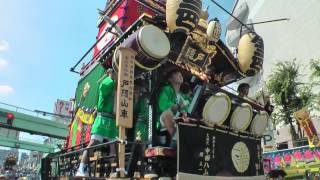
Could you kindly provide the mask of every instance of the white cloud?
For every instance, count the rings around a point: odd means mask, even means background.
[[[7,51],[9,48],[9,43],[5,40],[0,40],[0,51]]]
[[[7,85],[0,85],[0,95],[3,94],[4,95],[8,95],[12,93],[13,93],[14,90],[11,86]]]
[[[0,58],[0,69],[6,67],[7,65],[7,61],[4,59]]]

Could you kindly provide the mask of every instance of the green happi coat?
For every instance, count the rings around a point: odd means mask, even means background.
[[[172,85],[168,84],[161,88],[159,95],[158,102],[158,107],[157,120],[156,127],[159,131],[161,128],[160,117],[162,113],[172,107],[173,105],[178,104],[179,101],[185,101],[182,94],[180,96],[179,94],[177,95]],[[187,112],[188,107],[188,103],[184,103],[185,106],[182,110],[181,108],[181,112]]]
[[[96,134],[110,139],[113,139],[118,136],[118,129],[116,128],[116,124],[114,115],[114,107],[115,101],[114,103],[115,89],[116,84],[115,81],[110,77],[106,77],[101,83],[99,87],[99,95],[98,99],[97,108],[98,113],[91,130],[92,135]],[[110,116],[102,115],[99,113],[104,113],[112,115],[114,116]]]

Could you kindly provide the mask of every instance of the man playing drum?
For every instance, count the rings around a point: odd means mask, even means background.
[[[116,81],[116,72],[106,71],[107,75],[102,81],[99,87],[99,94],[97,106],[97,116],[92,127],[91,132],[91,139],[87,147],[90,147],[99,143],[102,143],[105,137],[108,141],[115,138],[118,134],[118,129],[116,128],[114,103],[115,101]],[[80,177],[89,176],[87,169],[88,159],[88,152],[86,149],[83,153],[83,157],[81,161],[80,165],[76,174],[76,176]],[[110,149],[110,154],[115,153],[115,146],[111,144]]]
[[[182,112],[183,121],[188,122],[186,110],[188,105],[188,103],[183,97],[182,93],[180,92],[180,88],[183,82],[183,77],[181,72],[176,68],[175,68],[167,72],[166,78],[168,82],[166,85],[161,88],[158,99],[158,104],[157,106],[159,115],[160,115],[157,122],[157,129],[161,129],[165,128],[173,139],[172,138],[172,143],[175,143],[175,136],[176,130],[174,118],[177,114],[178,112]]]
[[[241,83],[238,87],[237,92],[238,90],[239,95],[238,93],[239,96],[245,98],[243,97],[247,97],[249,93],[250,85],[246,83]]]

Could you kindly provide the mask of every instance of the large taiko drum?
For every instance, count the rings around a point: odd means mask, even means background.
[[[229,97],[229,96],[224,93],[219,92],[209,98],[205,104],[202,112],[202,116],[204,120],[204,123],[209,126],[212,127],[215,125],[222,125],[228,117],[231,109],[231,101]]]
[[[232,114],[230,121],[230,127],[238,131],[244,131],[249,127],[250,123],[252,120],[253,112],[252,107],[250,104],[246,103],[243,103],[236,107]]]
[[[267,127],[268,123],[269,116],[267,112],[263,111],[262,111],[255,115],[255,116],[251,124],[250,129],[251,133],[257,136],[259,136],[263,135],[264,132]]]
[[[240,38],[238,49],[238,61],[240,70],[248,76],[253,76],[259,72],[262,68],[263,64],[264,52],[264,45],[263,40],[260,36],[255,33],[247,33]]]
[[[135,64],[136,66],[135,71],[135,75],[139,75],[140,73],[153,70],[160,66],[160,62],[168,56],[170,49],[170,43],[165,33],[159,28],[153,25],[145,25],[129,36],[120,46],[132,49],[136,52],[135,59]],[[118,68],[118,57],[119,55],[117,50],[113,55],[112,65],[117,72]]]
[[[200,0],[167,0],[166,5],[166,22],[170,32],[182,32],[187,34],[192,31],[194,30],[197,25],[200,18],[200,16],[202,5],[202,1]]]

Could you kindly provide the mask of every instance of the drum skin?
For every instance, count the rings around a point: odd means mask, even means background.
[[[250,129],[251,133],[257,136],[259,136],[263,135],[264,132],[267,127],[268,123],[269,116],[267,112],[263,111],[262,111],[257,114],[256,115],[253,120],[251,124]]]
[[[240,70],[248,76],[253,76],[257,74],[262,69],[264,53],[264,46],[262,38],[258,35],[253,33],[247,33],[240,38],[238,49],[238,61]]]
[[[239,106],[237,106],[232,114],[230,122],[231,129],[232,128],[239,131],[245,131],[249,126],[252,120],[253,113],[252,108],[252,106],[247,103],[243,103]]]
[[[135,63],[136,67],[135,72],[135,76],[139,76],[142,72],[151,71],[159,67],[161,61],[168,56],[170,49],[170,43],[166,35],[162,30],[157,27],[153,25],[145,25],[138,30],[134,33],[129,36],[120,46],[122,47],[129,48],[136,52],[135,59]],[[114,53],[112,63],[113,68],[117,73],[118,67],[118,49]]]
[[[229,96],[224,93],[219,92],[209,98],[207,102],[205,104],[202,112],[202,116],[205,124],[212,127],[215,125],[222,125],[227,118],[228,118],[231,108],[231,101],[229,97]]]
[[[170,44],[169,40],[163,31],[157,27],[153,25],[146,25],[139,30],[138,37],[138,41],[143,51],[145,51],[147,55],[148,55],[154,59],[163,59],[169,54],[170,48]]]
[[[207,32],[208,39],[211,41],[218,42],[220,38],[221,34],[221,26],[220,22],[216,19],[215,19],[211,21],[210,21],[208,25]]]
[[[167,0],[166,5],[166,22],[170,32],[183,32],[187,34],[195,29],[195,28],[198,23],[200,16],[202,5],[202,1],[200,0]]]

